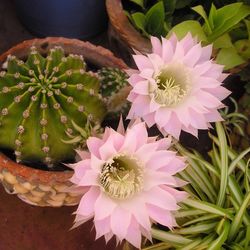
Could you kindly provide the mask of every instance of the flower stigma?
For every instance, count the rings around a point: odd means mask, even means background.
[[[154,100],[158,103],[166,107],[173,107],[179,104],[185,97],[188,93],[190,89],[190,82],[191,82],[189,70],[182,64],[178,63],[175,63],[163,68],[155,77],[156,83],[157,83],[157,87],[152,90],[151,93],[153,93]]]
[[[143,169],[141,163],[137,159],[130,156],[124,155],[120,155],[115,157],[109,162],[104,165],[101,172],[100,177],[100,183],[105,193],[114,198],[119,199],[125,199],[129,198],[137,193],[142,190],[143,184]]]

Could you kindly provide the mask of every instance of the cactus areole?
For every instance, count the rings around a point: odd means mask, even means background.
[[[46,58],[39,54],[35,47],[31,47],[30,52],[25,61],[9,54],[6,64],[6,70],[0,71],[0,147],[13,150],[15,154],[17,162],[35,162],[44,163],[48,165],[73,159],[75,154],[74,149],[76,145],[63,143],[63,140],[68,140],[68,135],[75,133],[72,122],[82,127],[89,121],[93,124],[100,124],[106,112],[106,107],[99,93],[100,84],[98,78],[91,72],[86,70],[86,65],[82,56],[70,54],[66,55],[61,47],[56,46],[48,51]]]

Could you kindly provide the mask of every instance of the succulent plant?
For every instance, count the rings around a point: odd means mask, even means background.
[[[180,204],[180,210],[175,213],[179,227],[170,231],[153,228],[152,233],[154,238],[163,241],[162,246],[154,249],[190,249],[194,250],[211,249],[250,249],[250,237],[249,232],[250,218],[249,203],[250,199],[249,172],[249,161],[246,155],[250,151],[250,147],[238,154],[228,143],[222,123],[215,123],[217,135],[209,134],[213,142],[213,147],[209,154],[204,156],[195,151],[191,152],[187,150],[179,144],[175,145],[182,156],[186,157],[188,164],[187,168],[180,173],[180,177],[189,184],[181,188],[189,194],[188,198]]]
[[[17,161],[32,162],[41,162],[50,165],[56,162],[61,162],[74,158],[74,145],[61,142],[68,139],[68,134],[74,134],[75,129],[72,122],[80,126],[84,127],[90,120],[92,124],[100,124],[106,112],[106,106],[99,92],[100,83],[98,78],[91,72],[86,71],[86,65],[82,57],[78,55],[71,55],[65,56],[63,49],[60,47],[56,47],[50,50],[46,58],[39,53],[35,47],[31,47],[31,50],[26,61],[22,61],[14,56],[9,55],[7,61],[7,69],[0,72],[0,113],[0,147],[8,149],[14,150]]]
[[[101,85],[100,92],[107,104],[109,114],[111,114],[111,116],[117,116],[119,117],[121,113],[123,114],[127,112],[128,110],[129,104],[127,100],[128,90],[127,88],[128,84],[128,76],[125,71],[121,70],[122,69],[108,67],[104,67],[97,72],[99,78],[101,82]]]
[[[127,80],[128,76],[125,71],[122,70],[117,68],[107,67],[103,67],[105,68],[99,69],[97,73],[101,82],[101,86],[100,91],[103,97],[108,97],[112,96],[116,93],[123,87],[128,84]]]

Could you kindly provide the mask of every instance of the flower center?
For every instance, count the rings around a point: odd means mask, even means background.
[[[190,74],[187,68],[183,65],[179,63],[176,63],[169,65],[161,70],[159,74],[156,75],[155,79],[157,84],[157,88],[153,90],[153,92],[154,98],[156,102],[163,105],[167,107],[171,107],[175,106],[180,103],[187,94],[189,90],[190,82]]]
[[[129,157],[125,155],[121,155],[114,158],[110,162],[105,164],[102,169],[100,176],[100,183],[106,193],[110,196],[114,198],[121,199],[125,199],[130,197],[137,193],[142,189],[143,179],[143,173],[141,164],[139,163],[137,159]]]

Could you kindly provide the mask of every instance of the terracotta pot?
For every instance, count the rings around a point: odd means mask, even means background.
[[[133,52],[132,48],[143,53],[150,53],[151,49],[151,45],[149,40],[141,35],[133,26],[128,19],[124,12],[121,0],[106,0],[106,7],[110,22],[109,25],[109,31],[108,29],[110,43],[113,51],[118,55],[124,59],[129,65],[133,65],[133,60],[131,56]]]
[[[72,171],[66,171],[62,172],[54,171],[44,171],[18,164],[7,157],[4,154],[0,153],[0,180],[8,193],[15,194],[21,199],[30,204],[41,206],[51,206],[74,205],[79,202],[79,195],[72,193],[67,189],[72,185],[69,181],[69,179],[72,175]],[[57,37],[50,38],[51,37],[43,39],[34,39],[25,41],[15,46],[0,56],[0,66],[5,62],[8,55],[14,55],[20,58],[26,58],[31,46],[35,46],[40,53],[45,54],[52,48],[55,46],[62,46],[66,54],[75,54],[82,55],[87,63],[89,63],[97,67],[110,66],[108,67],[126,68],[125,62],[117,58],[108,50],[102,47],[93,45],[88,42],[84,42],[76,39],[57,38]]]
[[[130,65],[134,64],[130,54],[133,52],[132,48],[142,53],[151,53],[152,49],[151,44],[149,39],[141,35],[141,33],[135,29],[133,25],[131,24],[124,11],[122,3],[122,0],[106,0],[106,7],[110,22],[109,29],[109,36],[110,42],[112,46],[110,47],[114,48],[114,52],[120,56]],[[248,62],[230,69],[229,72],[233,74],[241,71],[244,67],[248,65],[250,61]],[[213,56],[215,57],[218,51],[213,51]]]

